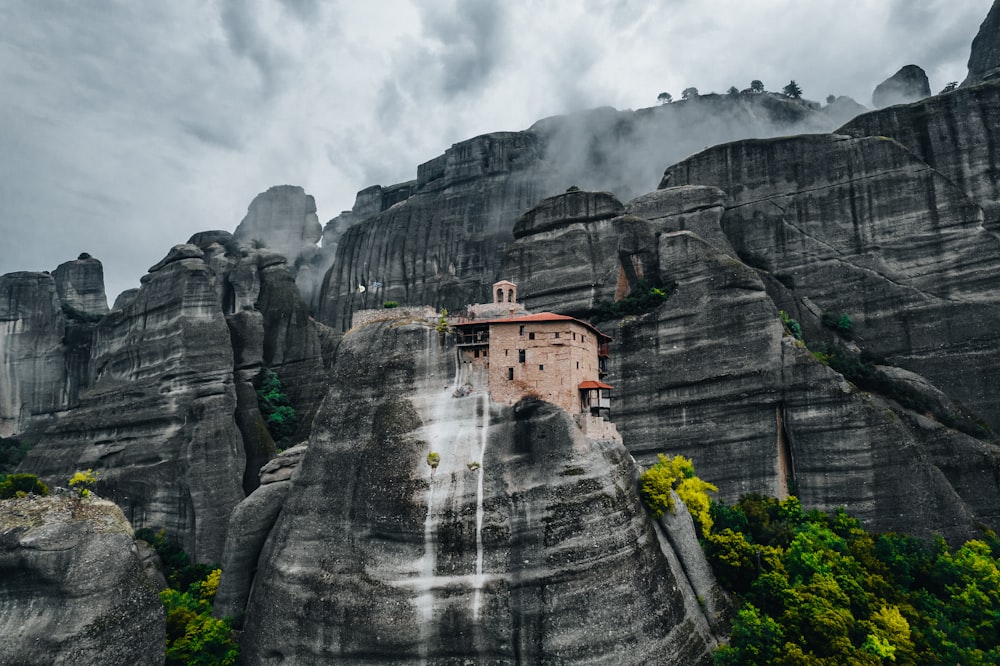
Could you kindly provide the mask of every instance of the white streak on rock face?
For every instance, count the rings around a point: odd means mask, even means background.
[[[454,595],[457,588],[472,591],[472,616],[478,620],[481,601],[481,589],[486,579],[483,570],[483,546],[481,532],[483,520],[483,460],[488,439],[490,400],[485,390],[463,395],[456,392],[462,379],[459,365],[451,352],[440,349],[440,335],[431,328],[427,334],[423,362],[423,375],[411,399],[424,424],[417,435],[426,445],[424,456],[433,452],[440,457],[436,470],[427,464],[423,471],[427,482],[423,554],[411,569],[415,575],[393,582],[398,586],[414,591],[413,601],[420,626],[421,658],[426,659],[428,646],[434,641],[438,617],[443,606],[435,596]],[[472,488],[466,485],[476,473],[475,501],[476,505],[476,559],[472,561],[446,556],[445,562],[440,555],[439,531],[444,521],[450,519],[472,500]],[[471,462],[479,462],[479,469],[469,468]]]
[[[484,515],[483,501],[484,491],[485,457],[489,433],[490,409],[490,399],[488,393],[484,391],[480,393],[481,399],[480,409],[481,421],[479,428],[480,432],[479,451],[478,461],[480,465],[477,471],[476,524],[476,570],[474,586],[473,619],[478,622],[480,613],[482,588],[484,580],[483,565],[483,549],[482,530]]]

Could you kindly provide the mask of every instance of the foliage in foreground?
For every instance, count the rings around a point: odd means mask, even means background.
[[[166,666],[179,666],[188,664],[206,666],[226,666],[238,663],[239,649],[234,637],[231,618],[219,619],[212,617],[212,607],[221,575],[221,569],[202,564],[190,564],[187,553],[167,539],[163,530],[156,532],[147,528],[136,529],[136,538],[147,541],[161,558],[170,587],[159,594],[166,613]]]
[[[717,492],[717,487],[695,476],[693,464],[691,460],[679,455],[670,458],[659,453],[659,461],[643,473],[640,478],[640,495],[655,517],[659,518],[667,511],[673,511],[673,501],[671,491],[675,491],[688,509],[703,535],[708,536],[712,527],[712,518],[710,514],[710,499],[707,492]]]
[[[970,541],[952,552],[941,538],[928,545],[910,536],[892,534],[872,535],[842,510],[829,514],[818,511],[804,512],[794,496],[784,501],[752,495],[732,507],[714,503],[711,508],[716,530],[702,542],[719,582],[734,595],[739,607],[728,644],[715,652],[716,665],[965,664],[1000,663],[1000,543],[991,533],[985,541]]]
[[[39,496],[45,496],[49,494],[49,489],[36,475],[30,474],[12,474],[8,475],[0,474],[0,499],[8,499],[18,497],[24,497],[29,494],[33,494]]]

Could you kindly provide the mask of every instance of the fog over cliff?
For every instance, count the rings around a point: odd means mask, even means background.
[[[933,91],[964,77],[969,44],[991,2],[858,2],[848,11],[832,0],[808,3],[774,0],[746,5],[735,0],[679,1],[654,5],[632,2],[556,2],[540,7],[489,1],[438,3],[398,0],[373,7],[299,0],[214,3],[181,2],[150,6],[111,4],[100,9],[55,2],[12,2],[0,9],[6,29],[0,39],[0,80],[6,95],[0,114],[0,272],[50,269],[86,250],[104,261],[110,300],[162,257],[163,250],[206,228],[234,229],[254,195],[277,183],[298,183],[315,196],[321,221],[350,206],[356,191],[375,182],[385,185],[413,178],[413,166],[438,155],[455,142],[489,131],[526,129],[539,118],[604,105],[621,109],[649,107],[664,90],[676,97],[688,86],[721,93],[759,78],[773,91],[795,78],[810,100],[845,94],[868,105],[872,88],[907,62],[926,69]],[[650,190],[665,165],[734,134],[723,125],[718,136],[686,137],[678,152],[635,172]]]

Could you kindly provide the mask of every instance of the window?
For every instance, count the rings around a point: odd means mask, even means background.
[[[541,363],[538,367],[539,371],[543,371],[544,369],[544,365],[542,364]]]
[[[505,356],[508,356],[509,349],[505,349],[504,352],[505,352]]]
[[[487,357],[488,355],[488,351],[487,349],[483,349],[482,351],[482,355],[483,357]]]
[[[534,332],[530,332],[529,334],[529,338],[530,340],[534,340],[535,338],[535,334]]]
[[[508,302],[514,303],[514,293],[513,289],[509,289],[511,290],[508,290]]]
[[[474,358],[479,358],[480,354],[480,350],[476,349],[475,351],[474,349]]]
[[[522,336],[523,336],[525,331],[525,327],[524,325],[520,325],[519,328],[519,335]]]
[[[573,335],[573,340],[576,341],[577,336],[575,332],[573,332],[572,337]]]
[[[556,332],[555,334],[555,338],[560,338],[560,332]]]
[[[514,370],[513,366],[508,368],[507,379],[509,380],[513,380],[514,376]]]
[[[525,350],[521,349],[522,350],[518,350],[518,362],[520,363],[524,363],[525,361],[526,353],[525,355]]]
[[[504,299],[503,298],[503,290],[501,289],[497,289],[497,291],[496,298],[497,302],[502,303]]]
[[[580,368],[580,364],[578,360],[576,363],[576,369],[579,369]]]

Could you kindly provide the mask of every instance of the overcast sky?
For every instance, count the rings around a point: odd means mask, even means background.
[[[993,0],[548,0],[379,0],[375,2],[304,0],[0,0],[0,231],[0,272],[52,269],[86,250],[104,262],[110,302],[120,290],[135,286],[145,270],[197,230],[236,229],[254,195],[276,184],[298,184],[315,197],[322,222],[351,207],[357,189],[415,178],[417,165],[443,152],[452,143],[489,131],[525,129],[541,117],[601,105],[635,109],[654,105],[661,90],[678,97],[684,87],[720,92],[760,79],[773,91],[795,78],[809,99],[845,94],[870,107],[873,87],[907,63],[925,68],[933,91],[965,77],[970,45]]]

